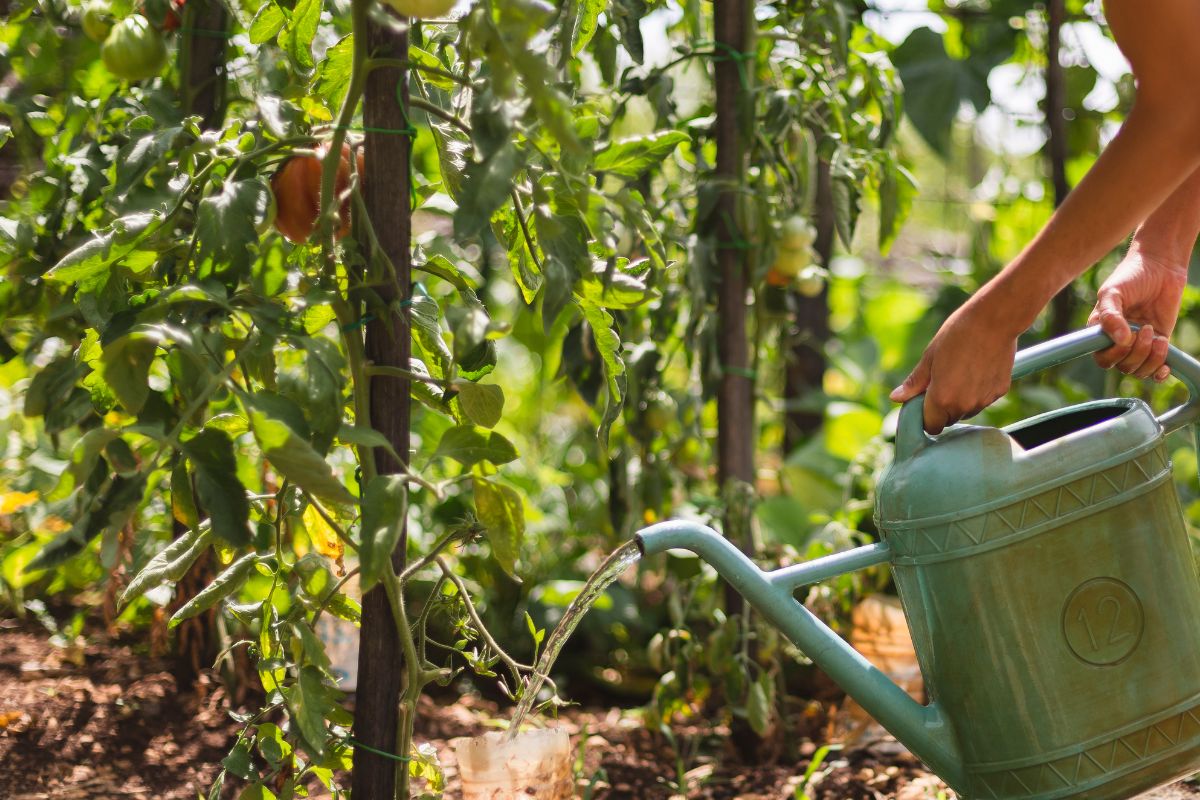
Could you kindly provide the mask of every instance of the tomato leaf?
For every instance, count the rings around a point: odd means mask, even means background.
[[[51,540],[25,568],[25,573],[57,566],[83,550],[91,541],[105,531],[118,529],[125,525],[139,504],[145,491],[147,483],[146,477],[140,474],[130,478],[116,476],[94,503],[89,495],[84,495],[81,514],[72,528]]]
[[[182,446],[194,469],[196,494],[200,504],[208,514],[214,535],[237,547],[249,544],[249,505],[245,489],[237,475],[237,462],[232,440],[222,430],[206,428]]]
[[[69,253],[43,276],[48,280],[64,283],[77,283],[98,275],[111,265],[132,253],[144,239],[152,233],[161,219],[158,213],[140,212],[120,218]]]
[[[572,54],[577,56],[584,50],[595,35],[598,29],[598,22],[600,14],[604,12],[608,4],[608,0],[581,0],[577,3],[578,13],[573,32]]]
[[[158,344],[157,338],[136,330],[105,345],[102,356],[102,376],[121,404],[128,411],[133,414],[139,413],[144,405],[149,393],[148,375]]]
[[[690,136],[680,131],[660,131],[654,133],[610,143],[597,153],[593,165],[595,169],[634,179],[661,162],[671,154],[681,142],[689,141]]]
[[[328,49],[324,58],[318,67],[315,86],[316,91],[330,109],[336,110],[340,108],[350,84],[353,62],[353,34],[344,37]]]
[[[489,224],[492,215],[507,199],[517,173],[521,166],[521,156],[516,147],[510,143],[500,148],[484,161],[471,163],[465,170],[461,193],[458,198],[459,205],[454,219],[455,235],[466,239],[476,236]]]
[[[464,380],[459,380],[454,383],[463,412],[470,421],[477,425],[488,428],[494,427],[501,419],[505,401],[503,389],[498,385],[482,384]]]
[[[255,222],[266,203],[270,190],[262,178],[250,178],[245,180],[227,181],[219,191],[204,198],[198,205],[196,228],[199,243],[198,258],[211,261],[211,272],[221,275],[230,274],[241,275],[248,271],[252,254],[251,246],[257,243],[258,235],[255,229]]]
[[[608,434],[612,424],[619,415],[623,404],[626,385],[625,365],[620,356],[621,341],[613,326],[613,317],[602,308],[589,301],[584,301],[579,305],[591,329],[596,348],[601,356],[608,393],[606,405],[597,435],[602,445],[607,446]]]
[[[325,719],[332,706],[329,689],[325,686],[320,670],[313,666],[305,666],[301,669],[298,681],[291,686],[284,689],[283,693],[293,722],[309,752],[319,758],[324,755],[327,732],[325,726]]]
[[[274,0],[270,0],[260,6],[251,23],[248,33],[252,44],[258,45],[269,41],[275,37],[288,21],[286,13]]]
[[[494,557],[507,574],[516,578],[516,564],[525,530],[523,506],[521,496],[511,487],[501,485],[484,478],[476,476],[473,481],[475,503],[478,517],[485,527]]]
[[[149,590],[168,580],[177,581],[181,579],[191,565],[210,544],[211,537],[209,533],[193,530],[182,535],[153,557],[137,574],[130,582],[119,599],[118,610],[122,610],[131,602]]]
[[[244,583],[258,557],[256,553],[250,552],[235,561],[218,575],[214,580],[192,599],[176,611],[169,621],[168,627],[173,628],[185,620],[194,617],[215,606],[222,600],[239,590]]]
[[[507,463],[517,458],[518,454],[511,442],[498,433],[471,425],[461,425],[446,430],[439,442],[435,455],[454,459],[467,468],[481,461],[488,461],[495,465]]]
[[[377,475],[369,481],[365,490],[362,505],[361,541],[358,554],[360,565],[360,582],[363,593],[374,587],[386,572],[387,564],[404,528],[407,505],[407,491],[405,477],[398,475]]]
[[[355,498],[334,475],[331,468],[318,452],[287,423],[271,414],[267,405],[257,393],[246,400],[253,432],[265,456],[284,477],[320,498],[337,504],[349,504],[355,502]]]
[[[292,15],[280,39],[280,44],[294,64],[303,72],[307,72],[313,68],[314,64],[311,47],[317,31],[321,10],[321,0],[298,0],[292,11]]]

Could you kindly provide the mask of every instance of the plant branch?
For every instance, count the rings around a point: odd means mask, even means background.
[[[522,684],[521,670],[523,666],[507,654],[494,639],[485,625],[475,606],[465,585],[459,576],[455,574],[442,557],[438,556],[435,560],[445,577],[454,584],[471,620],[477,632],[487,645],[500,659],[510,671],[518,687]],[[528,671],[532,667],[523,667]]]

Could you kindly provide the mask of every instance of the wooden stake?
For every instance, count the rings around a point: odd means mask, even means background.
[[[723,186],[716,206],[717,262],[721,284],[718,299],[718,355],[722,370],[718,392],[718,481],[726,498],[725,534],[744,548],[749,547],[748,503],[729,502],[729,497],[740,495],[754,482],[754,460],[753,379],[747,341],[747,302],[748,280],[741,234],[737,225],[738,190],[746,166],[739,111],[752,65],[743,60],[748,49],[748,10],[745,0],[715,0],[714,5],[715,38],[718,46],[715,54],[717,175]],[[741,608],[741,596],[731,590],[726,595],[731,611]]]
[[[362,178],[364,202],[382,249],[395,266],[400,292],[393,286],[379,286],[376,292],[393,313],[371,320],[366,327],[366,357],[375,365],[409,368],[411,351],[407,304],[400,303],[409,293],[411,221],[409,187],[409,156],[412,140],[401,132],[407,129],[407,71],[399,67],[375,68],[367,78],[364,102],[365,166]],[[381,584],[364,595],[360,639],[358,688],[356,694],[355,735],[363,744],[388,753],[396,753],[399,704],[404,672],[401,647],[385,590]],[[370,381],[371,426],[385,435],[399,456],[408,459],[410,428],[410,389],[408,380],[393,377]],[[396,795],[397,771],[407,765],[357,747],[354,754],[352,796],[364,800],[391,800]],[[368,51],[373,57],[407,60],[408,36],[371,24],[368,29]],[[375,449],[376,466],[380,474],[401,472],[404,466],[382,449]],[[392,556],[397,574],[403,570],[407,536],[404,532]]]

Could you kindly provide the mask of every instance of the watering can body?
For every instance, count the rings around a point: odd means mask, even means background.
[[[1200,417],[1200,364],[1173,349],[1169,363],[1192,392],[1192,401],[1159,419],[1138,399],[1101,400],[1045,414],[1003,429],[961,425],[933,439],[924,434],[920,401],[901,410],[895,460],[877,489],[876,519],[883,542],[770,573],[762,573],[711,531],[689,536],[689,523],[666,523],[638,534],[647,552],[673,547],[690,548],[709,560],[766,616],[961,795],[970,798],[1124,798],[1200,769],[1200,588],[1165,445],[1164,434]],[[798,587],[848,570],[890,562],[931,702],[920,707],[807,611],[795,596]],[[1109,340],[1094,328],[1021,352],[1014,368],[1015,377],[1103,348]]]

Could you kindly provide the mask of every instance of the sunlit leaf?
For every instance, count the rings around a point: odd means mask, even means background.
[[[493,554],[500,566],[511,576],[516,577],[516,565],[525,530],[524,510],[521,497],[514,489],[477,476],[473,481],[476,511],[480,521],[486,527]]]

